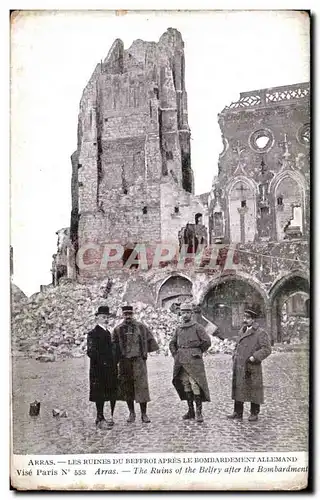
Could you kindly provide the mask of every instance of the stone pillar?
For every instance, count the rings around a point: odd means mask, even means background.
[[[246,207],[237,208],[240,215],[240,233],[241,243],[245,243],[245,215],[248,210],[248,208]]]
[[[279,334],[278,329],[279,331],[279,323],[278,312],[277,303],[276,299],[274,303],[271,307],[270,310],[270,314],[271,330],[270,328],[271,335],[270,337],[273,344],[282,340],[278,338]]]
[[[266,328],[269,335],[270,340],[272,344],[272,345],[277,341],[276,339],[276,335],[277,333],[273,326],[272,317],[272,310],[270,305],[268,305],[265,310],[266,320]]]

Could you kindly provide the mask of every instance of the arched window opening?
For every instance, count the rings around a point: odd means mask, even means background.
[[[277,186],[275,191],[276,209],[276,217],[277,239],[280,240],[298,238],[302,236],[303,232],[303,189],[293,177],[289,176],[285,176]]]
[[[244,180],[240,180],[234,184],[229,192],[229,216],[230,238],[231,242],[240,242],[244,243],[254,241],[256,229],[256,203],[254,190],[249,183]]]
[[[195,223],[196,225],[200,224],[198,225],[202,224],[202,215],[201,213],[197,213],[195,216]]]

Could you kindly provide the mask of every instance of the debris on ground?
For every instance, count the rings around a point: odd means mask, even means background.
[[[87,334],[96,324],[95,312],[100,305],[108,305],[111,312],[109,324],[110,330],[122,321],[121,307],[126,290],[126,283],[118,277],[91,284],[82,284],[68,280],[56,287],[49,286],[28,298],[16,293],[16,300],[12,300],[12,353],[16,356],[25,356],[34,358],[41,362],[46,363],[69,357],[83,357],[86,353],[86,344]],[[146,324],[153,332],[159,345],[159,351],[150,355],[162,354],[166,356],[170,355],[169,348],[169,342],[179,322],[178,316],[174,313],[167,309],[154,307],[149,304],[137,301],[132,303],[136,319]],[[219,354],[232,354],[235,346],[234,340],[220,338],[210,335],[211,345],[206,355]],[[306,344],[308,336],[304,333],[309,326],[300,321],[298,328],[291,322],[285,332],[291,331],[287,341],[291,346],[299,343]],[[273,352],[292,349],[281,344],[273,347]]]

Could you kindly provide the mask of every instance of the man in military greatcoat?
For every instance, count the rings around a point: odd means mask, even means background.
[[[255,322],[257,314],[253,309],[246,309],[244,312],[243,326],[240,330],[233,357],[232,399],[234,400],[234,411],[228,418],[241,420],[243,416],[243,412],[244,402],[251,402],[249,421],[257,421],[260,410],[260,405],[264,402],[262,369],[261,362],[271,354],[271,346],[268,334]]]
[[[181,400],[186,400],[188,404],[188,411],[182,418],[185,420],[195,419],[199,422],[203,422],[202,405],[202,401],[210,401],[210,397],[203,359],[203,353],[208,350],[211,344],[211,340],[204,327],[198,323],[193,318],[193,305],[186,303],[181,305],[180,309],[181,313],[181,323],[176,330],[169,344],[169,348],[174,360],[173,378],[172,382]],[[196,413],[194,409],[194,400],[196,407]]]
[[[140,405],[142,423],[149,423],[150,419],[147,415],[147,404],[150,400],[147,369],[147,357],[149,352],[157,351],[159,347],[153,335],[147,326],[135,320],[133,316],[133,307],[129,305],[122,307],[124,321],[114,329],[113,336],[113,341],[116,348],[116,354],[119,365],[118,375],[119,393],[118,399],[126,401],[129,411],[128,423],[134,422],[136,417],[134,405],[135,400]]]
[[[87,354],[90,359],[90,369],[89,373],[90,385],[90,391],[89,400],[95,402],[97,411],[96,424],[98,428],[105,429],[113,427],[113,416],[117,394],[117,368],[114,349],[112,345],[111,334],[107,327],[110,314],[108,306],[100,306],[96,313],[97,324],[94,329],[89,332],[87,338]],[[111,417],[107,422],[104,416],[104,407],[105,401],[110,401]]]

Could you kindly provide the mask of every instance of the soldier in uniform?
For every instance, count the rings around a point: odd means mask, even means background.
[[[249,421],[257,421],[260,410],[260,406],[264,401],[263,386],[262,369],[261,362],[271,354],[271,346],[268,334],[255,322],[257,314],[253,309],[246,309],[244,312],[243,326],[240,330],[239,335],[233,356],[232,398],[234,401],[234,412],[227,417],[230,419],[242,419],[244,402],[251,402],[251,407],[250,412]]]
[[[116,347],[116,355],[119,362],[119,376],[118,380],[119,386],[119,395],[118,399],[126,401],[129,411],[128,423],[134,422],[136,417],[134,405],[134,401],[140,403],[141,417],[143,423],[149,423],[150,419],[147,415],[147,404],[150,400],[147,369],[147,357],[148,353],[158,350],[159,347],[153,335],[147,327],[133,318],[133,307],[129,305],[122,307],[124,321],[114,329],[113,336],[113,341]]]
[[[182,418],[187,420],[196,418],[197,422],[203,422],[202,405],[202,401],[210,401],[210,397],[202,355],[211,346],[211,341],[203,326],[193,320],[193,309],[192,304],[182,304],[180,308],[182,321],[176,330],[169,344],[169,348],[174,360],[173,378],[172,382],[181,400],[187,400],[188,406],[188,411]],[[194,400],[196,405],[196,414],[194,408]]]
[[[109,307],[105,306],[100,306],[96,312],[97,324],[94,329],[89,332],[87,338],[87,354],[90,359],[90,369],[89,373],[90,385],[90,391],[89,400],[96,403],[97,416],[96,419],[96,426],[102,429],[111,428],[113,425],[113,416],[117,394],[117,368],[114,350],[111,339],[111,334],[107,328],[109,317]],[[104,405],[105,401],[110,401],[111,415],[111,419],[107,421],[104,416]]]

